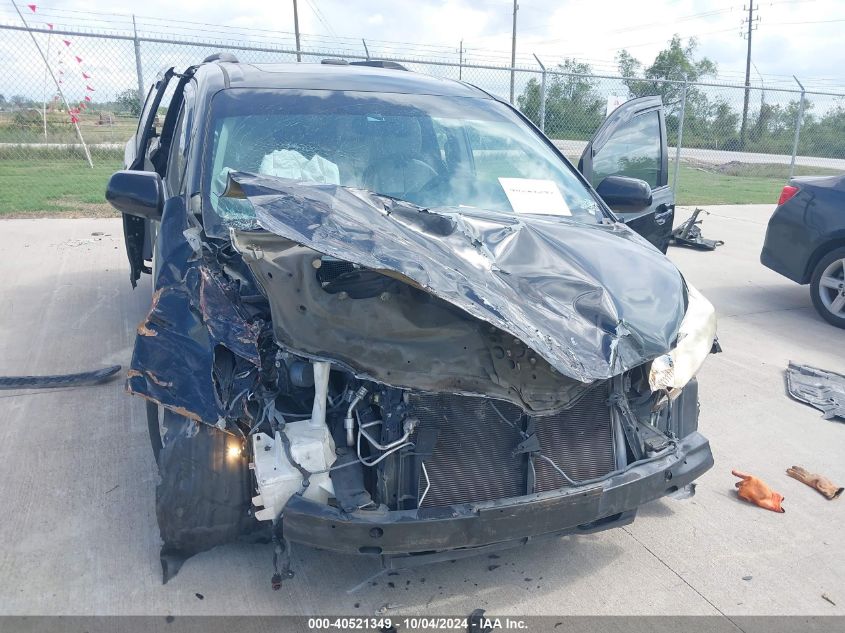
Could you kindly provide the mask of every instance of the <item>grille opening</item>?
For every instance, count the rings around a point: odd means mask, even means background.
[[[487,501],[524,495],[527,490],[527,460],[525,455],[512,456],[512,452],[521,439],[520,434],[522,411],[514,405],[501,402],[492,403],[489,399],[442,394],[416,396],[412,398],[413,414],[420,419],[421,427],[437,428],[438,435],[433,454],[425,462],[431,486],[420,507],[439,507],[456,504]],[[512,426],[502,420],[499,413],[511,422]],[[419,494],[425,489],[424,481]]]
[[[410,409],[420,421],[421,428],[437,429],[437,440],[433,452],[425,461],[430,486],[419,507],[424,509],[518,497],[533,492],[544,492],[568,486],[566,481],[546,460],[534,459],[534,490],[529,489],[531,465],[527,454],[512,454],[523,438],[520,432],[533,429],[539,441],[541,453],[551,459],[572,479],[579,480],[602,477],[615,469],[612,417],[607,403],[608,385],[604,383],[587,392],[570,408],[550,416],[528,416],[514,404],[485,398],[444,394],[411,395]],[[428,482],[421,476],[417,498],[419,502]]]
[[[573,407],[551,416],[534,418],[542,454],[548,456],[572,479],[578,481],[600,477],[614,470],[614,445],[610,409],[607,404],[607,387],[593,389],[582,397]],[[534,463],[536,474],[536,492],[543,492],[569,486],[568,482],[546,460],[536,459]]]

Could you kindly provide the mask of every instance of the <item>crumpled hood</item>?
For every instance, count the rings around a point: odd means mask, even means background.
[[[685,287],[680,271],[661,253],[623,224],[584,224],[565,217],[516,215],[466,208],[427,209],[365,191],[331,185],[307,184],[284,179],[232,172],[226,196],[247,198],[252,204],[261,228],[315,251],[402,279],[519,339],[548,362],[552,369],[583,383],[610,378],[668,351],[673,346],[685,308]]]

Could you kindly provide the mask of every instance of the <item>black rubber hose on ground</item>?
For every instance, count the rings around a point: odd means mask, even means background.
[[[72,374],[41,376],[0,376],[0,389],[8,390],[17,389],[28,389],[57,388],[98,384],[114,377],[121,369],[120,365],[112,366],[92,371]]]

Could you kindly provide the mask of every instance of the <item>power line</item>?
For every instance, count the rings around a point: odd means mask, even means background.
[[[140,33],[165,37],[202,38],[209,44],[209,35],[244,44],[244,40],[279,45],[281,38],[294,38],[294,33],[266,28],[224,25],[150,16],[137,16]],[[131,33],[131,15],[107,11],[99,12],[43,6],[39,4],[39,16],[46,17],[55,16],[55,22],[64,22],[63,27],[69,27],[71,23],[80,25],[79,30],[90,31],[93,24]],[[421,63],[425,61],[457,62],[460,54],[458,46],[389,40],[368,40],[368,46],[382,50],[382,55],[400,55],[406,58],[415,58]],[[328,52],[333,49],[332,54],[360,54],[360,42],[357,38],[302,33],[301,49]],[[473,47],[471,42],[464,41],[464,64],[511,65],[508,52],[481,46]],[[581,58],[578,51],[570,54],[543,55],[544,61],[551,67],[567,59],[589,65],[592,72],[603,74],[617,74],[618,68],[612,59]],[[767,22],[767,26],[802,24],[837,23],[845,21],[845,17],[823,20]],[[514,65],[528,69],[536,69],[536,64],[529,53],[518,53],[513,57]],[[792,75],[762,74],[768,85],[776,83],[793,85]],[[845,84],[845,79],[833,77],[805,78],[805,84]],[[643,42],[598,49],[612,51],[666,43],[662,40]],[[801,3],[814,0],[783,0],[769,3],[761,0],[754,5],[755,14],[759,5]],[[699,18],[718,12],[728,12],[728,7],[683,17],[688,19]],[[719,71],[717,78],[737,78],[742,75],[737,71]],[[306,0],[319,21],[318,12],[326,18],[315,0]],[[734,31],[733,28],[694,33],[699,36]],[[0,6],[0,20],[14,18]],[[494,6],[511,5],[510,0],[502,0]],[[323,26],[333,31],[331,24],[326,21]],[[224,48],[227,44],[221,41],[219,45]]]
[[[837,19],[832,19],[813,21],[797,21],[775,22],[767,22],[766,25],[792,25],[815,24],[823,24],[845,22],[845,18],[835,18]]]
[[[672,25],[681,22],[692,21],[700,19],[704,19],[731,12],[735,10],[732,6],[718,10],[714,10],[686,16],[682,16],[669,21],[648,23],[638,25],[628,26],[610,31],[611,33],[624,32],[635,30],[639,30],[656,26],[661,26]]]
[[[317,18],[320,22],[327,30],[332,36],[337,37],[337,35],[327,19],[317,5],[315,0],[306,0],[307,3],[311,8]]]
[[[667,40],[664,39],[660,40],[634,44],[630,44],[605,48],[600,50],[619,50],[664,43]],[[685,35],[679,35],[681,39],[693,37],[697,37],[704,35],[723,33],[728,32],[735,32],[736,28],[732,26],[731,28],[715,30],[701,33],[697,33]]]
[[[644,24],[633,25],[607,31],[609,33],[618,33],[644,29],[654,27],[672,25],[681,22],[692,21],[700,19],[704,19],[731,12],[735,10],[732,6],[720,9],[708,11],[679,17],[670,21],[643,23]],[[565,41],[565,38],[554,38],[552,39],[542,40],[538,43],[553,43],[561,41]]]

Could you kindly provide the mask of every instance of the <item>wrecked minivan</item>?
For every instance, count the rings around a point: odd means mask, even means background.
[[[274,544],[274,587],[290,575],[290,549],[293,542],[335,552],[381,557],[386,566],[401,567],[477,554],[556,535],[589,533],[630,523],[642,503],[683,490],[714,463],[707,440],[699,433],[696,373],[709,353],[718,351],[714,310],[664,255],[672,227],[673,199],[667,180],[666,125],[659,97],[635,99],[613,112],[587,145],[577,170],[520,112],[476,87],[417,74],[386,62],[250,66],[221,54],[183,72],[165,71],[147,96],[137,133],[127,146],[125,169],[111,176],[106,197],[122,213],[133,286],[143,273],[153,275],[152,307],[138,328],[126,389],[146,400],[151,442],[161,478],[155,495],[165,582],[191,555],[237,539],[270,539]],[[155,120],[167,97],[170,103],[158,130]]]

